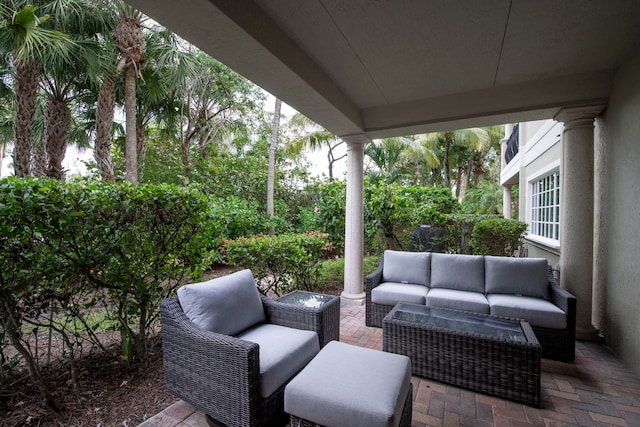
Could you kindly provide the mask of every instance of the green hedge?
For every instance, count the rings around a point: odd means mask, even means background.
[[[95,338],[89,313],[97,310],[105,312],[110,324],[121,332],[124,360],[146,363],[148,338],[153,324],[157,323],[159,301],[173,292],[188,276],[199,276],[210,245],[209,208],[206,198],[200,192],[186,188],[166,185],[150,186],[85,182],[71,185],[52,180],[8,178],[0,182],[0,314],[4,344],[13,346],[25,361],[35,382],[39,383],[38,359],[27,348],[21,347],[22,333],[32,328],[48,328],[62,335],[71,352],[70,358],[73,363],[73,348],[78,345],[80,333]],[[57,313],[53,322],[46,322],[40,315],[48,310]],[[12,365],[2,352],[1,357],[6,369]],[[60,319],[70,317],[77,320],[64,323]]]
[[[292,234],[268,236],[257,236],[226,241],[221,243],[221,252],[226,262],[230,265],[241,268],[250,268],[252,271],[261,291],[266,294],[270,292],[280,295],[295,289],[311,290],[317,286],[318,280],[318,264],[329,249],[326,233],[309,232],[304,234]]]
[[[527,228],[527,224],[523,222],[515,220],[502,218],[488,218],[478,221],[475,225],[472,232],[470,243],[474,254],[502,256],[513,256],[518,253],[522,245],[525,232]]]
[[[412,250],[420,251],[429,250],[450,253],[507,256],[518,256],[521,248],[527,227],[526,223],[516,220],[490,215],[456,214],[444,215],[442,221],[427,222],[430,234],[419,239],[416,237]],[[414,233],[418,233],[420,229],[414,229]]]

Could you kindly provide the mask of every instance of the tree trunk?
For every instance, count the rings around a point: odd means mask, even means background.
[[[125,100],[126,132],[125,138],[126,144],[126,180],[133,184],[138,184],[137,167],[137,147],[136,124],[136,95],[135,91],[136,83],[136,72],[133,66],[130,66],[125,69],[124,96]]]
[[[276,97],[271,138],[269,152],[269,167],[268,172],[267,195],[267,214],[268,218],[272,218],[274,215],[274,200],[275,178],[275,170],[276,154],[278,143],[278,136],[282,101]],[[270,234],[274,234],[274,230],[270,229]]]
[[[109,78],[105,78],[99,89],[98,100],[96,114],[96,135],[94,149],[94,156],[99,171],[103,180],[109,182],[115,182],[115,178],[111,158],[112,132],[115,102],[115,85],[113,79]]]
[[[36,141],[32,146],[31,164],[30,171],[30,175],[36,177],[43,177],[47,176],[47,165],[48,163],[46,147],[44,141]]]
[[[13,159],[15,175],[19,177],[26,177],[30,175],[31,159],[31,154],[33,142],[33,129],[36,107],[38,84],[38,68],[36,63],[31,63],[25,64],[20,61],[16,61],[15,66],[16,71],[15,94],[15,101],[16,119],[14,127],[15,141]]]
[[[452,136],[451,132],[445,132],[444,136],[445,146],[444,162],[445,172],[445,179],[447,188],[451,190],[451,181],[450,158],[450,149],[452,142]]]
[[[50,99],[45,110],[45,145],[48,159],[47,176],[59,180],[64,179],[64,173],[62,165],[68,142],[72,118],[70,109],[66,101],[58,99]]]
[[[20,325],[17,319],[19,317],[14,313],[13,306],[13,302],[4,297],[0,296],[0,319],[6,336],[8,340],[15,349],[22,357],[25,363],[31,379],[40,392],[45,401],[46,406],[54,412],[59,414],[60,408],[54,398],[41,375],[31,354],[22,344],[20,338]]]
[[[136,127],[136,134],[137,154],[138,170],[138,174],[139,178],[143,176],[144,170],[144,165],[146,156],[147,148],[145,132],[144,124],[137,120]]]
[[[5,143],[0,143],[0,178],[2,175],[2,166],[4,155],[5,147]]]
[[[462,177],[463,173],[464,173],[462,168],[458,168],[458,172],[456,178],[456,188],[455,195],[459,202],[460,200],[460,195],[462,183]]]

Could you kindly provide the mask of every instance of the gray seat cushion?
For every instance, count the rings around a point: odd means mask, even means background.
[[[409,252],[385,250],[383,257],[383,280],[386,282],[391,282],[415,284],[429,286],[430,274],[430,262],[431,254],[427,252]]]
[[[549,296],[548,264],[546,259],[538,258],[518,258],[485,256],[485,286],[487,294],[501,294],[518,295],[542,298],[548,300]]]
[[[495,294],[486,295],[490,306],[490,314],[500,316],[516,318],[526,320],[533,326],[554,329],[566,329],[567,325],[567,321],[565,312],[551,302],[538,298],[522,296]]]
[[[473,292],[450,289],[432,288],[426,298],[426,306],[431,307],[446,308],[485,314],[489,314],[490,310],[488,301],[484,294],[477,292]]]
[[[431,261],[431,282],[430,286],[433,288],[443,288],[474,292],[485,293],[484,280],[484,261],[483,256],[451,254],[445,254],[433,253]]]
[[[302,330],[269,324],[262,324],[254,327],[238,335],[238,338],[259,344],[261,387],[261,395],[266,398],[284,384],[304,367],[319,351],[319,340],[317,334],[312,331]]]
[[[321,425],[347,427],[398,426],[404,403],[410,390],[411,365],[408,357],[355,346],[332,340],[286,387],[284,401],[285,412]]]
[[[229,335],[234,335],[265,320],[265,316],[262,302],[251,271],[247,269],[232,274],[200,283],[185,285],[178,289],[177,294],[181,307],[186,315],[199,329]]]
[[[429,292],[429,288],[424,286],[391,282],[384,282],[371,290],[371,298],[373,303],[393,306],[400,302],[425,305],[426,301],[426,297]]]

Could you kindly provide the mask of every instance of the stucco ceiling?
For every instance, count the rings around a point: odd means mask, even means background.
[[[338,135],[344,136],[363,133],[372,138],[554,117],[560,107],[606,103],[616,70],[629,57],[640,50],[640,0],[228,0],[126,0],[132,5]]]

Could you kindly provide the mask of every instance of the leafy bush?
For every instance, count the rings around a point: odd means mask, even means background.
[[[474,254],[502,256],[513,256],[518,253],[522,245],[523,240],[527,227],[527,223],[516,220],[501,218],[488,218],[478,221],[474,226],[470,243]]]
[[[236,196],[232,196],[225,198],[211,198],[210,203],[209,215],[211,228],[209,232],[212,239],[235,239],[242,237],[250,236],[268,232],[270,224],[265,214],[260,214],[258,204],[249,202]]]
[[[221,250],[227,263],[234,266],[251,269],[261,291],[266,294],[270,292],[280,295],[295,289],[311,290],[317,285],[318,275],[318,264],[327,248],[327,235],[315,232],[309,232],[305,234],[292,234],[269,236],[256,236],[248,238],[242,238],[222,242]]]
[[[425,187],[410,187],[393,184],[380,183],[376,185],[370,185],[365,188],[365,234],[369,242],[370,251],[379,252],[385,249],[398,249],[409,250],[414,247],[413,238],[413,230],[418,224],[429,223],[440,223],[445,219],[444,214],[455,212],[458,208],[458,203],[448,189]],[[378,248],[373,243],[374,239],[378,240]]]
[[[445,252],[461,254],[471,254],[471,248],[469,244],[472,232],[477,221],[484,218],[478,215],[464,214],[453,214],[446,215],[443,222],[439,224],[443,231],[440,243],[444,248]]]
[[[314,230],[327,234],[329,240],[334,246],[339,253],[343,253],[345,230],[345,211],[346,189],[346,182],[341,180],[334,180],[334,181],[323,185],[318,188],[318,197],[314,211]]]
[[[0,301],[7,310],[0,310],[3,329],[12,345],[16,348],[23,320],[36,318],[45,310],[57,307],[66,310],[66,314],[81,316],[76,304],[88,310],[100,303],[117,323],[122,335],[126,359],[146,363],[147,341],[151,326],[158,320],[158,301],[168,295],[189,275],[198,275],[206,258],[208,219],[206,198],[199,191],[167,185],[149,186],[84,182],[74,185],[68,185],[49,180],[8,178],[0,182],[0,262],[2,278],[0,285]],[[28,354],[17,349],[29,365]],[[79,296],[88,298],[79,301]]]

